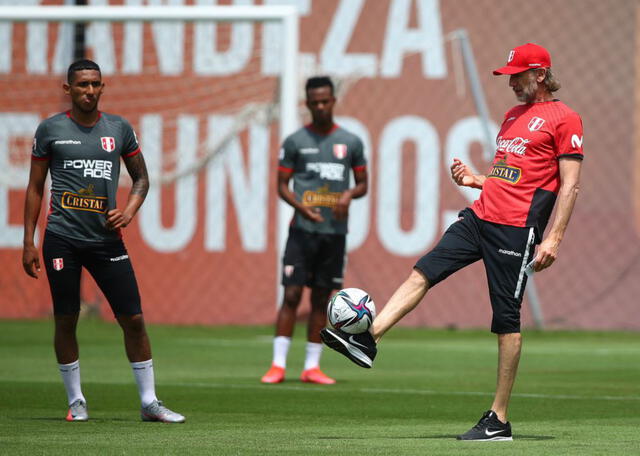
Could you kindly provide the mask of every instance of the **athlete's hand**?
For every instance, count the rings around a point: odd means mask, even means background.
[[[316,223],[320,223],[324,221],[324,219],[321,214],[319,208],[315,207],[310,207],[304,206],[300,212],[303,217],[307,219]]]
[[[535,262],[533,266],[535,272],[538,272],[542,270],[547,268],[553,264],[557,257],[559,248],[559,242],[552,239],[547,238],[539,245],[537,253],[535,258]]]
[[[451,167],[451,177],[455,183],[463,187],[474,187],[476,183],[476,179],[475,177],[467,165],[465,165],[459,158],[454,158]]]
[[[115,230],[119,228],[123,228],[127,226],[130,222],[132,217],[126,214],[119,209],[116,208],[108,211],[107,214],[106,224],[105,225],[107,229],[111,230]]]
[[[34,278],[38,279],[38,272],[40,272],[40,265],[38,249],[33,245],[23,247],[22,265],[25,271],[28,275]]]
[[[341,195],[336,205],[333,209],[333,213],[337,221],[338,220],[346,220],[348,216],[349,207],[352,199],[351,192],[345,190]]]
[[[460,159],[454,158],[453,163],[450,168],[451,172],[451,176],[455,183],[460,186],[472,186],[475,181],[474,176],[468,166],[464,164]]]

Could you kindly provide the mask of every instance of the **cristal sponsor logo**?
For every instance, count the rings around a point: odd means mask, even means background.
[[[64,169],[83,169],[83,177],[102,178],[102,179],[111,180],[112,166],[113,166],[112,162],[105,160],[81,159],[74,160],[64,160],[63,165]]]
[[[515,185],[519,180],[521,176],[521,169],[516,167],[507,165],[506,163],[502,161],[495,164],[492,169],[487,178],[495,178],[509,182]]]
[[[341,194],[340,192],[330,192],[327,185],[320,187],[317,191],[309,190],[305,191],[302,196],[302,201],[303,205],[313,207],[319,206],[332,208],[336,206]]]
[[[66,192],[63,193],[61,200],[62,207],[66,209],[79,210],[101,213],[105,213],[107,205],[107,198],[105,197],[96,196],[93,191],[93,185],[89,185],[86,189],[81,189],[78,193]]]
[[[318,173],[322,179],[326,179],[332,181],[344,181],[344,175],[345,165],[338,163],[327,163],[317,162],[315,163],[307,163],[306,168],[307,171],[313,171]]]
[[[111,262],[116,262],[124,260],[129,258],[129,256],[125,254],[125,255],[118,256],[110,259]]]
[[[301,154],[315,154],[319,153],[319,149],[315,148],[303,148],[299,149],[299,151]]]
[[[81,141],[77,140],[73,140],[69,139],[70,140],[58,140],[54,141],[54,144],[57,145],[78,145],[82,144]]]
[[[512,153],[520,155],[525,155],[527,147],[527,145],[531,140],[518,137],[510,139],[506,139],[501,136],[499,136],[496,141],[497,145],[497,151],[504,152]]]
[[[501,248],[497,250],[499,253],[516,257],[522,257],[522,253],[511,250],[506,250]]]
[[[582,147],[583,141],[583,136],[578,137],[578,135],[577,134],[573,134],[571,138],[571,144],[573,148],[578,149]]]

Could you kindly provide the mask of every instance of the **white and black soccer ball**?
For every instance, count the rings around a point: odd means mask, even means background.
[[[375,305],[369,294],[362,290],[357,288],[347,288],[339,291],[329,300],[328,309],[328,316],[329,322],[333,328],[338,329],[351,334],[358,334],[367,331],[371,325],[375,317]]]

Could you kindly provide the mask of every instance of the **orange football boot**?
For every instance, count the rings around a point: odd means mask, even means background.
[[[284,381],[285,377],[285,368],[272,364],[271,368],[268,371],[261,379],[261,383],[271,384],[280,383]]]
[[[321,371],[319,367],[315,367],[310,369],[304,370],[301,375],[300,380],[303,382],[321,384],[327,385],[336,383],[335,379],[329,377]]]

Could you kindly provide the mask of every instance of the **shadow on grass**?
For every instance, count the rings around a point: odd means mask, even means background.
[[[40,421],[55,422],[68,423],[65,419],[58,416],[56,417],[20,417],[12,418],[12,420],[21,421]],[[102,423],[109,422],[129,422],[134,421],[138,422],[139,420],[120,418],[97,418],[91,417],[87,422],[79,421],[73,422],[81,426],[85,423],[94,422]]]
[[[456,440],[457,435],[445,435],[440,434],[436,435],[406,436],[375,437],[378,439],[388,439],[392,440],[401,439],[413,439],[417,440],[424,439],[429,439]],[[552,440],[556,438],[554,436],[536,435],[516,435],[513,440],[519,441],[523,440],[528,441],[535,441]],[[321,440],[371,440],[371,437],[337,436],[325,436],[317,438]]]

